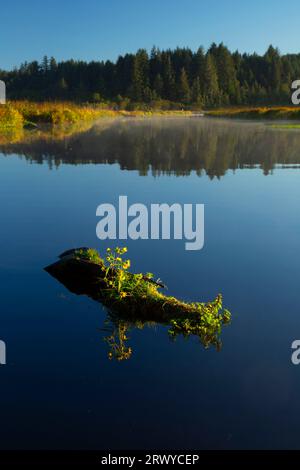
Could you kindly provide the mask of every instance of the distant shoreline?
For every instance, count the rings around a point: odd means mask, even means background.
[[[300,107],[294,106],[281,106],[257,107],[240,107],[224,108],[205,111],[205,115],[212,117],[249,119],[260,120],[284,120],[291,121],[300,120]]]
[[[26,101],[11,101],[6,104],[0,106],[0,133],[12,130],[25,128],[32,129],[39,127],[46,124],[51,125],[71,125],[83,122],[91,122],[101,118],[111,118],[126,117],[130,118],[143,117],[205,117],[239,119],[260,120],[289,121],[286,127],[300,128],[300,124],[298,124],[294,121],[300,121],[300,107],[293,106],[247,107],[233,107],[203,110],[190,108],[180,109],[179,103],[177,110],[174,102],[174,109],[162,109],[152,108],[143,103],[137,103],[136,109],[129,110],[123,109],[115,109],[117,107],[92,104],[78,104],[70,102],[41,102],[41,103]]]

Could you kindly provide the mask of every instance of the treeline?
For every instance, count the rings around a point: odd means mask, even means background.
[[[188,48],[178,48],[174,50],[160,50],[154,46],[150,54],[144,49],[140,49],[134,54],[128,54],[119,57],[115,63],[110,61],[88,62],[71,60],[57,63],[55,59],[45,56],[41,63],[37,61],[22,64],[19,68],[12,71],[0,71],[0,78],[6,82],[9,99],[52,100],[56,99],[97,102],[112,102],[121,108],[129,108],[137,103],[160,103],[162,107],[175,103],[208,107],[237,105],[289,104],[291,100],[291,84],[293,80],[300,79],[300,54],[280,55],[279,50],[270,45],[265,55],[232,53],[222,43],[218,45],[214,44],[206,51],[201,47],[195,52]]]

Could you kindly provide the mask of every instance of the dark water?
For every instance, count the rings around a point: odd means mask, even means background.
[[[27,137],[24,142],[0,145],[0,201],[1,229],[0,284],[1,288],[0,337],[7,344],[7,365],[0,367],[1,417],[0,448],[92,448],[96,449],[137,448],[225,449],[230,448],[300,448],[300,368],[291,364],[291,342],[300,337],[299,283],[300,255],[300,132],[272,128],[263,124],[192,119],[140,120],[103,122],[89,131],[70,137],[51,139],[44,134]],[[221,351],[203,348],[196,339],[169,341],[167,327],[157,326],[134,329],[128,333],[132,357],[121,362],[108,360],[103,329],[106,313],[100,305],[87,298],[73,295],[42,269],[66,249],[87,244],[103,250],[114,242],[102,243],[96,237],[96,207],[103,202],[116,203],[120,194],[128,195],[129,203],[205,203],[205,246],[202,251],[186,252],[183,241],[128,241],[129,256],[136,271],[152,271],[167,283],[170,293],[188,300],[211,300],[221,291],[225,306],[232,311],[232,324],[223,329]]]

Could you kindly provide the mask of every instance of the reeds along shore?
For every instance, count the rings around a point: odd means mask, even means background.
[[[38,103],[26,101],[14,101],[0,106],[0,130],[16,128],[21,128],[32,125],[45,124],[52,124],[56,125],[63,124],[73,124],[82,121],[91,121],[99,118],[128,117],[133,117],[157,115],[190,115],[191,111],[171,110],[135,110],[131,111],[110,109],[109,107],[105,108],[101,105],[81,105],[68,102],[48,102]]]
[[[4,105],[0,105],[0,131],[5,131],[15,129],[21,129],[28,127],[33,127],[44,124],[55,125],[75,124],[81,122],[89,122],[100,118],[133,117],[170,116],[191,116],[199,113],[189,110],[172,110],[152,109],[144,110],[138,109],[129,111],[125,110],[111,109],[109,106],[105,107],[101,104],[77,104],[69,102],[44,102],[40,103],[25,101],[11,101]],[[215,109],[205,111],[205,115],[212,117],[239,118],[246,119],[287,120],[300,120],[300,107],[281,107],[254,107],[232,108]]]
[[[158,109],[140,110],[118,110],[92,104],[81,105],[69,102],[48,102],[38,103],[26,101],[14,101],[0,106],[0,129],[24,128],[28,125],[49,124],[57,125],[64,124],[72,124],[80,122],[89,121],[104,117],[109,118],[122,116],[127,117],[177,115],[181,116],[194,114],[196,113],[188,110],[162,110]],[[300,120],[300,107],[281,107],[254,107],[232,108],[215,109],[206,111],[205,114],[212,117],[244,118],[251,119],[275,119]]]
[[[287,107],[283,107],[277,106],[275,107],[254,107],[232,108],[227,108],[211,110],[206,112],[206,115],[213,117],[219,117],[249,119],[258,119],[275,120],[279,119],[286,120],[300,120],[300,107],[295,106]]]

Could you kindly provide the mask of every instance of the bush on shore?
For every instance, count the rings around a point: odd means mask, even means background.
[[[14,128],[22,128],[24,124],[24,120],[22,114],[15,108],[9,104],[5,105],[1,105],[0,108],[0,129],[5,129],[3,130]]]

